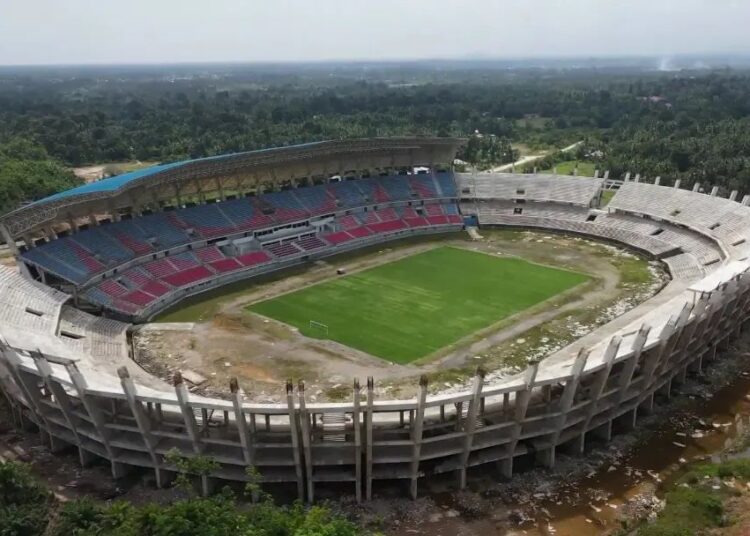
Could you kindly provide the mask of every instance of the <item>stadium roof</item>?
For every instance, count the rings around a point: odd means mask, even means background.
[[[118,191],[126,187],[135,181],[156,175],[161,172],[181,167],[190,164],[206,162],[242,156],[258,155],[279,150],[285,147],[274,148],[226,154],[157,165],[92,182],[55,194],[34,202],[29,205],[38,205],[66,198],[95,193],[109,193]],[[295,148],[309,147],[325,143],[326,142],[312,142],[314,143],[300,144],[286,147]]]
[[[5,239],[18,237],[27,232],[39,229],[50,223],[88,216],[103,209],[110,210],[131,205],[135,198],[151,200],[169,190],[172,197],[175,186],[183,190],[183,194],[190,195],[190,187],[196,192],[216,184],[216,177],[232,177],[238,180],[262,180],[274,183],[318,173],[335,173],[356,169],[431,164],[452,164],[459,146],[466,141],[460,138],[411,137],[330,140],[242,152],[162,164],[90,183],[44,198],[0,216],[0,233]]]

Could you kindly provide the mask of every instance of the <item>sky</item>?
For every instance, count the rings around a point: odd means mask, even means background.
[[[0,0],[0,65],[298,61],[463,58],[591,57],[731,53],[750,53],[750,0],[118,0]]]

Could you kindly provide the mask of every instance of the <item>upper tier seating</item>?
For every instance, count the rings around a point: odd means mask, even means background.
[[[454,198],[458,197],[456,178],[452,172],[439,172],[434,175],[440,190],[440,197],[447,198]]]
[[[331,213],[335,212],[338,208],[337,201],[333,194],[326,188],[320,186],[307,188],[303,187],[294,190],[293,193],[302,206],[312,215],[317,215]]]
[[[253,199],[257,207],[260,207],[261,211],[272,216],[277,223],[289,222],[304,219],[310,215],[309,213],[296,198],[291,190],[268,193]]]
[[[413,175],[409,177],[409,184],[412,190],[416,195],[417,197],[425,199],[431,199],[439,197],[436,185],[432,175]]]
[[[208,204],[188,208],[175,212],[170,213],[170,216],[177,218],[186,224],[186,228],[192,228],[202,236],[207,237],[212,237],[230,234],[237,230],[234,225],[224,214],[219,208],[217,204]]]
[[[583,206],[589,206],[601,188],[603,180],[579,177],[526,175],[522,174],[456,174],[457,179],[462,198],[495,199],[524,199],[538,201],[546,201],[575,204]]]
[[[327,188],[338,200],[340,204],[340,208],[350,208],[359,207],[367,204],[364,197],[363,193],[357,185],[358,181],[352,180],[341,180],[343,181],[329,183]]]

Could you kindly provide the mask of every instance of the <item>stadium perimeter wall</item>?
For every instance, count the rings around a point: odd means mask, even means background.
[[[422,379],[417,397],[409,400],[381,400],[371,379],[364,387],[355,382],[350,401],[339,403],[308,403],[303,383],[286,385],[286,404],[250,404],[236,382],[231,382],[229,400],[209,399],[192,394],[178,373],[170,389],[143,386],[125,366],[109,371],[85,352],[73,359],[41,352],[2,339],[0,365],[0,385],[19,423],[33,422],[52,451],[73,447],[84,465],[98,458],[107,460],[115,478],[137,467],[153,470],[158,486],[166,485],[177,470],[163,456],[174,447],[187,456],[206,455],[219,462],[219,469],[199,479],[205,492],[222,480],[247,480],[246,468],[255,466],[265,483],[293,483],[300,498],[314,501],[317,485],[328,482],[347,484],[359,500],[372,497],[374,481],[399,479],[408,485],[410,496],[417,497],[419,480],[436,474],[455,473],[458,487],[465,487],[469,468],[492,463],[508,478],[522,457],[552,468],[560,448],[582,453],[593,435],[609,439],[614,431],[635,428],[639,415],[651,411],[659,393],[666,397],[692,372],[698,374],[740,333],[750,314],[750,263],[730,259],[688,290],[651,312],[648,322],[639,322],[566,360],[550,359],[532,364],[521,374],[489,385],[478,370],[468,391],[428,396],[428,383]],[[17,328],[5,321],[0,330],[6,336]]]

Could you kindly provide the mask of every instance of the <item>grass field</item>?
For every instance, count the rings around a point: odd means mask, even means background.
[[[580,284],[589,279],[586,275],[534,264],[515,258],[506,258],[450,247],[440,247],[368,270],[316,285],[249,306],[247,310],[296,326],[305,336],[327,338],[397,363],[407,363],[428,355],[464,337]],[[327,325],[329,331],[310,327],[310,320]]]

